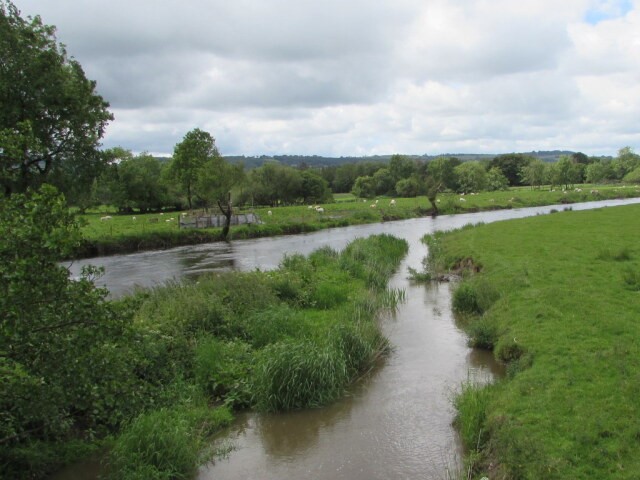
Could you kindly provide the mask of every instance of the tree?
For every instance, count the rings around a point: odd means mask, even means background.
[[[546,171],[547,171],[545,163],[538,159],[535,159],[522,167],[520,174],[522,184],[530,185],[532,189],[539,188],[543,185],[546,179]]]
[[[374,173],[373,177],[375,184],[375,190],[377,195],[385,195],[389,194],[393,195],[395,189],[395,185],[400,180],[395,180],[389,169],[385,168],[382,168]]]
[[[506,190],[509,186],[509,182],[500,169],[496,167],[493,167],[488,170],[487,175],[487,190],[491,191]]]
[[[161,173],[162,167],[159,161],[147,153],[142,154],[124,160],[117,165],[118,177],[118,183],[117,187],[122,189],[123,195],[112,204],[122,211],[129,211],[135,207],[142,212],[150,210],[159,210],[168,203],[168,196],[166,187],[162,182]]]
[[[316,173],[310,170],[306,170],[302,172],[302,188],[301,190],[304,202],[308,204],[315,203],[325,203],[332,200],[332,193],[326,180]]]
[[[108,110],[108,103],[95,91],[96,83],[87,79],[79,63],[68,56],[63,46],[57,43],[53,26],[44,25],[40,17],[23,19],[18,10],[11,2],[2,0],[0,6],[0,182],[6,196],[13,192],[24,192],[29,186],[37,186],[55,177],[61,186],[68,187],[70,177],[72,186],[78,189],[81,181],[84,189],[89,189],[93,180],[101,171],[95,168],[102,160],[97,150],[107,124],[113,117]]]
[[[611,180],[615,179],[615,173],[611,165],[610,161],[599,160],[601,161],[595,161],[586,166],[585,175],[586,182],[591,183],[598,183],[602,182],[606,180]]]
[[[454,171],[457,177],[459,191],[464,192],[476,192],[484,190],[487,184],[487,172],[481,163],[476,161],[467,161],[455,167]]]
[[[398,182],[399,180],[409,178],[412,174],[416,172],[416,164],[409,158],[403,155],[395,154],[391,156],[388,168],[394,183]]]
[[[222,232],[223,237],[226,238],[229,234],[232,212],[232,205],[231,190],[242,182],[244,178],[244,167],[240,164],[231,164],[227,162],[220,156],[212,156],[197,172],[197,178],[194,190],[200,198],[204,200],[206,204],[215,203],[226,220]]]
[[[352,194],[360,198],[371,198],[375,197],[376,193],[376,186],[374,178],[371,176],[361,176],[356,179],[352,189]]]
[[[568,189],[576,183],[580,182],[581,171],[578,166],[568,155],[562,155],[556,163],[551,166],[550,173],[550,180],[553,185],[562,185],[564,189]]]
[[[183,193],[186,195],[189,209],[193,208],[193,193],[194,186],[198,178],[198,171],[210,160],[220,156],[213,137],[208,132],[195,128],[187,133],[181,142],[174,147],[174,152],[173,159],[170,166],[170,174],[180,186]]]
[[[522,182],[520,174],[523,167],[524,167],[533,160],[533,157],[524,154],[510,153],[511,154],[506,154],[495,157],[490,163],[490,168],[495,167],[499,168],[508,180],[510,186],[518,186],[522,185]]]
[[[28,445],[40,449],[39,441],[64,438],[78,424],[87,429],[95,428],[96,423],[109,421],[127,386],[114,380],[122,354],[117,346],[125,325],[114,314],[105,298],[106,291],[95,288],[91,279],[94,270],[86,270],[80,279],[70,279],[68,270],[59,264],[61,258],[69,255],[81,240],[80,231],[62,196],[52,186],[44,185],[39,191],[13,195],[0,204],[0,330],[0,471],[12,465],[21,472],[6,478],[26,478],[38,456],[25,455]]]
[[[462,163],[459,159],[452,157],[439,157],[427,163],[427,175],[433,178],[436,184],[440,185],[439,189],[444,189],[457,190],[457,178],[454,171],[455,167]]]

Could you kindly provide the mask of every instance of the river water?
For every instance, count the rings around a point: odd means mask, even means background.
[[[87,263],[104,266],[107,273],[96,283],[108,288],[114,298],[140,287],[148,287],[184,277],[193,277],[209,271],[267,269],[276,268],[284,254],[299,253],[306,254],[326,244],[338,250],[356,238],[385,232],[406,239],[410,246],[409,252],[389,286],[406,290],[407,300],[395,314],[382,319],[382,326],[395,350],[372,373],[352,387],[345,398],[328,407],[282,414],[243,414],[222,437],[233,447],[228,456],[200,469],[198,480],[229,479],[378,479],[399,478],[444,479],[459,466],[462,453],[452,422],[454,413],[451,403],[452,395],[467,379],[486,383],[502,372],[489,353],[467,348],[464,334],[457,326],[451,312],[450,286],[446,284],[416,285],[407,279],[407,267],[419,269],[427,248],[419,240],[426,233],[457,228],[470,223],[491,222],[548,213],[553,209],[560,210],[566,206],[549,206],[407,220],[326,230],[308,234],[184,247],[168,250],[98,258],[73,263],[70,267],[71,275],[78,275],[82,266]],[[572,204],[571,209],[578,210],[640,202],[640,199]],[[57,479],[89,478],[70,473]]]

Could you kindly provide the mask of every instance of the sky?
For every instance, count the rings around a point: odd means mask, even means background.
[[[97,81],[97,92],[108,101],[114,117],[102,142],[104,147],[120,146],[135,151],[169,156],[187,132],[197,127],[212,134],[222,155],[301,155],[356,156],[393,154],[500,153],[540,150],[571,150],[593,155],[615,155],[620,147],[640,148],[640,0],[108,0],[13,0],[24,16],[40,15],[45,23],[57,26],[57,38],[82,65],[88,78]]]

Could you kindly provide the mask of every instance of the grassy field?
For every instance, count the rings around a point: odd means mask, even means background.
[[[252,212],[258,215],[262,223],[257,225],[231,227],[230,239],[242,239],[316,231],[321,229],[367,223],[413,218],[431,214],[432,207],[426,197],[395,199],[395,205],[391,205],[391,198],[381,198],[363,201],[348,194],[337,194],[334,203],[320,205],[324,210],[321,214],[309,206],[268,207],[238,210],[237,214]],[[168,212],[140,215],[117,215],[104,210],[80,216],[86,243],[77,256],[91,256],[209,242],[222,240],[220,228],[192,230],[179,228],[178,219],[182,212]],[[572,203],[614,198],[624,198],[640,196],[640,188],[625,186],[600,186],[582,185],[579,191],[566,192],[520,188],[496,192],[486,192],[474,195],[441,194],[438,199],[438,208],[441,214],[447,214],[565,203]],[[108,215],[112,217],[107,220],[100,219]]]
[[[458,409],[458,425],[471,453],[477,477],[514,479],[529,478],[560,479],[640,479],[640,302],[640,205],[588,211],[559,213],[468,228],[427,239],[436,255],[430,262],[432,266],[465,268],[465,278],[454,293],[453,305],[470,335],[470,344],[493,349],[496,357],[508,364],[507,379],[485,388],[466,386],[455,402]]]

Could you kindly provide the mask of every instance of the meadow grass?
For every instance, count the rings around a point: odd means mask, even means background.
[[[155,403],[162,408],[149,409],[127,424],[115,441],[108,458],[108,477],[115,479],[170,479],[191,478],[196,466],[209,458],[205,443],[210,434],[231,420],[231,409],[252,408],[262,411],[277,411],[317,407],[333,401],[344,393],[347,386],[369,370],[388,349],[388,342],[379,329],[378,317],[381,312],[394,309],[404,298],[403,292],[387,289],[386,284],[408,249],[407,242],[385,234],[353,241],[340,253],[326,247],[307,255],[286,256],[275,271],[231,272],[202,276],[195,282],[173,283],[138,293],[113,303],[119,311],[130,312],[133,337],[136,341],[137,375],[162,390]],[[212,405],[225,405],[217,409],[207,408]]]
[[[336,194],[334,203],[322,204],[324,212],[320,213],[306,205],[238,209],[237,213],[256,213],[262,223],[231,227],[229,239],[242,239],[312,232],[322,229],[419,217],[431,214],[433,208],[426,197],[406,198],[396,198],[396,204],[391,206],[391,198],[384,197],[364,200],[355,198],[352,194]],[[142,250],[166,248],[183,245],[219,241],[223,240],[220,228],[200,229],[179,229],[178,220],[182,212],[171,212],[117,215],[107,208],[102,211],[97,211],[77,216],[83,224],[84,245],[75,253],[78,258]],[[526,187],[513,188],[505,191],[487,192],[463,196],[452,193],[443,193],[438,196],[438,209],[441,214],[452,214],[459,213],[600,200],[614,198],[627,198],[640,196],[640,189],[630,186],[608,185],[581,185],[578,191],[552,191],[548,189],[533,190]],[[111,219],[101,220],[108,213]]]
[[[482,267],[481,271],[463,280],[459,289],[471,289],[480,276],[498,295],[486,310],[473,308],[465,323],[474,343],[494,350],[496,357],[509,365],[507,378],[484,390],[482,386],[465,388],[456,402],[460,431],[469,448],[475,449],[479,442],[482,459],[474,464],[474,473],[495,478],[587,479],[592,478],[632,479],[640,475],[640,360],[640,298],[638,292],[640,265],[640,247],[638,243],[640,206],[633,205],[578,212],[572,211],[484,225],[438,236],[440,263],[452,267],[469,258]]]

